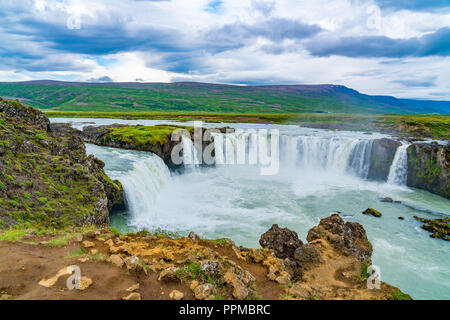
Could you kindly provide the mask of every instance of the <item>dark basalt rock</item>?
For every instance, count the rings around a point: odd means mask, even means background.
[[[298,237],[297,233],[287,228],[281,228],[275,223],[267,232],[262,235],[259,241],[262,247],[268,249],[272,250],[277,258],[284,259],[283,263],[293,280],[299,279],[307,270],[309,270],[322,261],[320,251],[311,244],[304,244]]]
[[[320,251],[312,244],[304,244],[296,249],[294,253],[294,257],[297,264],[297,268],[296,272],[300,277],[305,272],[311,269],[323,261]]]
[[[361,212],[366,215],[371,215],[375,217],[380,217],[383,215],[380,212],[375,209],[371,208],[366,209],[364,212]]]
[[[7,117],[14,118],[27,121],[29,124],[33,125],[42,130],[49,131],[50,122],[46,115],[38,110],[31,107],[25,106],[17,101],[8,101],[0,100],[0,113],[2,113]]]
[[[270,249],[274,251],[275,256],[282,259],[287,258],[294,260],[295,258],[295,250],[299,247],[303,245],[303,243],[298,237],[297,233],[287,228],[281,228],[275,223],[267,232],[262,235],[259,241],[260,245],[264,248]]]
[[[334,214],[329,217],[322,219],[318,226],[312,228],[308,233],[307,239],[309,243],[305,244],[298,238],[297,233],[286,228],[281,228],[275,224],[265,233],[261,236],[260,243],[263,248],[272,250],[275,256],[283,260],[283,264],[290,274],[292,279],[296,280],[302,277],[305,272],[324,262],[324,258],[322,256],[320,240],[326,241],[339,253],[347,256],[352,255],[361,262],[371,263],[372,247],[367,238],[365,230],[361,224],[353,222],[349,222],[345,223],[339,215]]]
[[[327,241],[332,245],[334,249],[346,255],[356,254],[361,262],[365,261],[371,264],[372,246],[368,240],[365,230],[361,224],[354,222],[345,222],[338,214],[334,214],[329,217],[325,218],[320,221],[319,225],[313,228],[308,232],[307,239],[310,242],[319,239],[323,239]]]
[[[69,137],[73,136],[77,136],[81,137],[83,132],[79,130],[74,128],[68,123],[51,123],[49,129],[53,134],[54,136]]]
[[[383,138],[374,140],[372,145],[371,156],[371,160],[368,178],[370,180],[386,181],[389,173],[390,167],[394,158],[396,150],[402,144],[398,141],[397,141],[391,139]]]
[[[423,189],[446,198],[450,200],[450,145],[441,145],[425,143],[418,143],[416,144],[412,144],[407,148],[408,158],[408,170],[407,185],[416,188]]]

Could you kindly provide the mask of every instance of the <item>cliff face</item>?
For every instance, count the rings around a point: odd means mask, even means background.
[[[100,226],[109,224],[109,210],[116,204],[123,200],[121,183],[111,181],[103,171],[104,163],[92,156],[87,157],[82,139],[71,134],[65,137],[56,135],[51,132],[49,119],[42,113],[32,108],[24,106],[17,102],[11,102],[0,100],[0,228],[7,228],[12,226],[25,227],[61,228],[65,226],[91,224]]]
[[[170,138],[173,130],[177,130],[177,127],[167,126],[156,126],[152,127],[136,126],[112,125],[107,126],[100,126],[98,127],[90,126],[83,128],[81,135],[85,142],[91,143],[103,146],[151,152],[163,159],[167,166],[171,168],[176,167],[171,160],[171,152],[175,145],[179,144],[179,141],[172,141]],[[164,134],[160,135],[159,136],[160,130],[154,130],[152,129],[164,128]],[[152,131],[157,131],[156,134]]]
[[[423,189],[439,195],[448,199],[450,199],[450,145],[445,145],[447,146],[425,143],[418,143],[410,145],[407,150],[408,154],[408,171],[407,186]]]
[[[399,142],[391,139],[383,138],[374,141],[372,147],[370,168],[368,178],[370,180],[386,181],[389,173],[390,167],[394,158],[396,150],[402,144]]]

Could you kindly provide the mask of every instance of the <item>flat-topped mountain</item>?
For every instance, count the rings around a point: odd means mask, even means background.
[[[29,82],[0,83],[0,95],[8,99],[18,99],[24,103],[38,108],[65,111],[190,111],[256,113],[341,113],[382,114],[390,113],[409,114],[425,114],[429,113],[450,114],[450,102],[422,100],[400,99],[390,96],[374,96],[363,94],[346,86],[328,84],[318,85],[280,85],[244,86],[188,82],[164,83],[144,83],[138,82],[106,83],[68,82],[45,80],[27,81]]]

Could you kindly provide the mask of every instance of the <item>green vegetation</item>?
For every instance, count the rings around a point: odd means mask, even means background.
[[[166,237],[174,239],[178,239],[182,237],[183,236],[179,233],[166,230],[160,228],[156,228],[156,229],[149,231],[150,234],[155,236],[162,237]]]
[[[387,299],[392,300],[412,300],[411,296],[402,292],[398,289],[395,289],[392,293],[390,297]]]
[[[25,231],[21,230],[6,230],[2,232],[0,232],[0,241],[9,241],[11,242],[20,241],[22,238],[26,233]]]
[[[85,255],[87,253],[85,248],[78,248],[68,253],[65,257],[66,258],[70,258],[79,257]]]
[[[109,229],[111,233],[115,236],[117,236],[117,237],[121,235],[121,234],[116,228],[112,227],[109,228]]]
[[[202,242],[210,242],[221,245],[222,246],[227,244],[227,240],[225,238],[222,238],[218,239],[212,239],[214,240],[206,239],[201,239]]]
[[[393,97],[380,97],[365,95],[344,86],[332,85],[300,86],[238,86],[198,83],[116,83],[102,84],[51,82],[33,83],[0,83],[0,95],[12,99],[19,98],[22,102],[38,108],[65,111],[104,111],[108,112],[121,111],[127,112],[146,111],[186,111],[252,113],[358,113],[371,114],[394,113],[431,113],[448,108],[448,102],[437,102],[406,100],[397,99]]]
[[[62,247],[68,245],[70,239],[74,237],[76,235],[67,234],[66,234],[50,239],[46,244],[47,246],[54,247]]]
[[[173,132],[178,129],[185,129],[191,132],[195,129],[192,127],[173,126],[167,125],[158,125],[156,126],[127,126],[112,128],[110,132],[105,136],[105,139],[110,139],[114,141],[120,141],[131,144],[139,146],[154,146],[158,144],[162,145],[168,142]]]
[[[359,280],[362,282],[366,281],[370,275],[368,272],[368,267],[369,267],[368,263],[364,261],[364,262],[361,263],[361,271],[359,276]]]
[[[0,229],[8,229],[12,227],[16,229],[63,229],[68,226],[80,226],[85,224],[88,216],[91,222],[100,217],[96,215],[96,206],[98,202],[105,194],[99,184],[108,185],[113,189],[121,189],[116,183],[111,181],[101,169],[94,171],[87,171],[84,163],[86,156],[82,142],[71,137],[62,139],[51,135],[33,124],[36,118],[40,118],[42,113],[32,108],[23,106],[19,103],[0,100],[0,104],[4,106],[9,104],[20,110],[21,118],[11,118],[0,111],[0,148],[4,146],[0,163]]]
[[[164,84],[160,83],[146,84],[85,84],[70,85],[66,83],[56,84],[48,84],[0,83],[0,95],[5,97],[22,99],[24,103],[37,108],[65,111],[124,111],[128,112],[143,111],[189,111],[258,113],[303,112],[324,113],[328,112],[339,113],[376,113],[397,112],[402,113],[422,111],[423,109],[410,106],[404,101],[396,103],[361,94],[351,89],[340,86],[311,86],[303,88],[292,86],[273,86],[269,87],[253,86],[235,86],[211,84],[189,83]]]

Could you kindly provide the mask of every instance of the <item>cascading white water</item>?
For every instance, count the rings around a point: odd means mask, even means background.
[[[407,176],[408,166],[407,159],[408,161],[407,154],[407,149],[410,144],[406,143],[402,143],[402,145],[397,148],[393,161],[391,165],[388,177],[388,183],[390,184],[405,185],[407,181]]]
[[[183,163],[185,167],[187,166],[194,167],[200,164],[198,159],[197,152],[194,145],[192,141],[188,136],[182,135],[181,140],[182,138],[183,152]]]
[[[280,160],[284,168],[294,168],[330,170],[340,173],[344,173],[349,172],[363,179],[367,178],[369,171],[373,139],[324,137],[318,136],[302,136],[280,135]],[[244,150],[246,154],[245,157],[250,165],[256,163],[258,143],[255,134],[228,133],[230,134],[214,134],[216,164],[225,164],[235,163],[239,143],[244,139],[247,146]]]
[[[133,164],[133,169],[126,174],[120,177],[124,190],[126,198],[126,203],[131,216],[131,224],[136,225],[146,225],[149,221],[153,221],[158,218],[155,216],[154,205],[157,195],[169,179],[170,175],[169,169],[162,160],[157,156],[153,155],[146,158],[136,160]]]
[[[352,149],[349,160],[348,165],[348,170],[357,176],[363,179],[367,179],[368,175],[369,175],[370,163],[372,151],[373,139],[363,139],[361,140],[356,140],[353,142]]]

